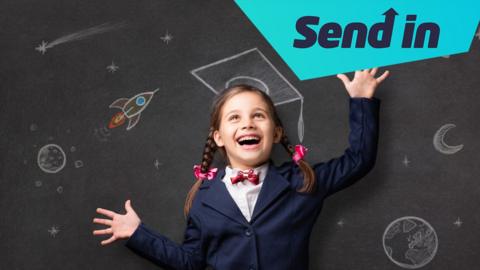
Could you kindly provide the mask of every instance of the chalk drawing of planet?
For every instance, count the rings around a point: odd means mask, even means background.
[[[40,149],[38,153],[37,160],[38,165],[40,169],[47,173],[56,173],[62,170],[66,163],[66,154],[60,146],[56,144],[47,144]]]
[[[409,269],[414,269],[422,267],[431,261],[434,257],[438,248],[438,239],[434,230],[430,224],[421,218],[410,216],[397,219],[389,224],[386,229],[383,236],[383,246],[388,258],[398,266]]]

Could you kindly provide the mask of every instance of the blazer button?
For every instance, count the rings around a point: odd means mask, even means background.
[[[245,231],[245,235],[249,237],[253,234],[252,233],[250,229],[246,229]]]
[[[255,267],[252,265],[250,265],[248,269],[251,270],[255,270]]]

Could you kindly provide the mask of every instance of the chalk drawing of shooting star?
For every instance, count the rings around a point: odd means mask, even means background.
[[[106,23],[89,28],[73,33],[66,35],[49,42],[42,41],[35,49],[35,50],[40,52],[42,55],[46,53],[47,49],[53,48],[55,46],[65,43],[84,39],[91,36],[119,29],[126,26],[126,22],[116,23],[117,24],[110,23]]]
[[[147,107],[150,102],[152,97],[159,90],[158,88],[150,92],[146,92],[140,93],[129,99],[127,98],[120,98],[114,101],[109,107],[123,110],[114,115],[110,122],[108,126],[111,129],[115,128],[122,125],[128,118],[128,125],[126,129],[129,130],[135,126],[139,122],[142,111]]]

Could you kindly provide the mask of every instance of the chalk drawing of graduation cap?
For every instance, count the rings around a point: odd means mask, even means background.
[[[303,141],[304,133],[303,108],[303,97],[300,93],[275,67],[256,47],[195,69],[190,72],[194,76],[208,88],[216,94],[228,87],[240,84],[246,84],[251,85],[267,93],[270,97],[275,105],[279,105],[300,100],[300,112],[298,122],[298,137],[301,143]]]

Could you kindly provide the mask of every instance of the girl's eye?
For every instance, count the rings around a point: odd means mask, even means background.
[[[261,113],[257,113],[253,116],[257,117],[264,118],[264,115]]]
[[[239,118],[239,116],[237,115],[233,115],[229,117],[229,120],[235,120]]]

